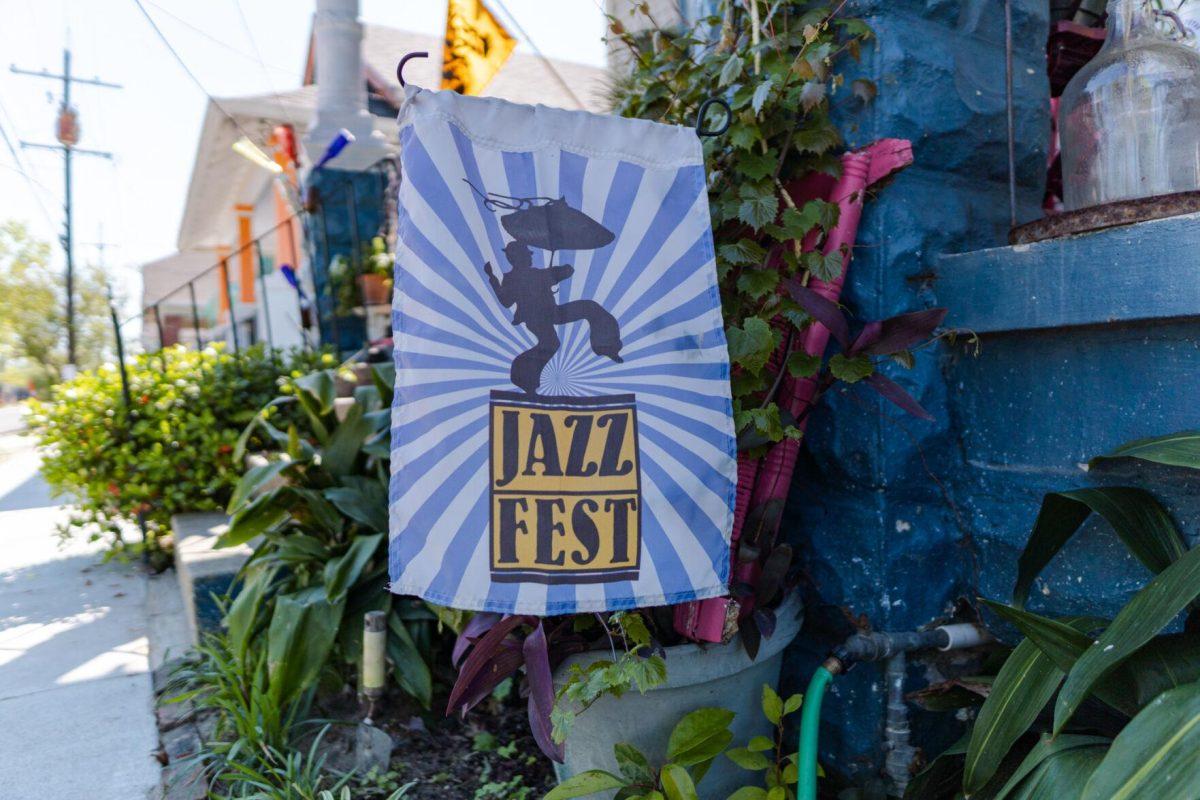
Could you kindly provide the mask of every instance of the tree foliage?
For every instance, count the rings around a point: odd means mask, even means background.
[[[56,380],[66,360],[65,278],[51,267],[51,245],[31,237],[25,225],[11,220],[0,225],[0,295],[4,302],[4,312],[0,317],[0,368],[22,369],[40,388]],[[101,268],[90,266],[78,270],[75,279],[75,312],[77,331],[77,361],[80,368],[91,369],[100,365],[109,354],[113,337],[108,309],[107,288],[108,276]]]

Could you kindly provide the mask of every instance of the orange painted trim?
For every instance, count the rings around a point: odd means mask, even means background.
[[[241,303],[253,304],[255,300],[255,255],[252,243],[252,223],[251,214],[254,206],[239,204],[234,207],[238,214],[238,243],[239,251],[238,255],[239,271],[239,299]]]

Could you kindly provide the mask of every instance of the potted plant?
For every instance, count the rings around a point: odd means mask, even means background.
[[[739,738],[770,734],[755,712],[762,685],[777,683],[783,651],[799,631],[801,607],[793,590],[793,551],[778,535],[784,500],[809,410],[823,392],[861,382],[908,412],[927,417],[920,404],[878,369],[885,360],[911,365],[911,349],[929,340],[946,312],[937,308],[866,324],[855,336],[837,302],[867,187],[912,160],[907,143],[888,140],[866,150],[839,156],[832,152],[841,139],[828,116],[828,93],[841,84],[830,71],[838,55],[854,52],[870,32],[863,24],[797,3],[773,4],[766,19],[729,1],[720,15],[700,20],[690,31],[665,31],[652,24],[650,34],[631,34],[614,18],[611,32],[633,55],[633,73],[616,87],[614,98],[617,113],[691,125],[711,86],[725,89],[733,116],[726,136],[705,140],[718,275],[730,354],[735,420],[739,433],[739,478],[730,597],[672,608],[645,608],[606,614],[546,618],[477,614],[462,631],[453,657],[460,674],[446,711],[464,713],[523,667],[532,729],[539,746],[559,762],[562,779],[596,769],[613,770],[613,745],[623,742],[661,758],[672,720],[715,702],[733,712],[731,727]],[[737,767],[718,758],[704,776],[703,797],[741,785]],[[852,102],[867,102],[874,88],[860,81],[853,86]],[[826,359],[826,345],[832,336],[840,351]]]
[[[363,273],[358,279],[361,301],[364,306],[390,304],[393,281],[392,272],[394,262],[394,255],[388,252],[386,241],[378,236],[372,239],[365,258]]]

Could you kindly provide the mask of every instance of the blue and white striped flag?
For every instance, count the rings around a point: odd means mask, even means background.
[[[723,329],[700,142],[690,128],[410,88],[400,118],[401,176],[393,322],[397,371],[392,442],[390,573],[392,591],[459,608],[545,615],[673,604],[727,593],[736,474],[728,357]]]

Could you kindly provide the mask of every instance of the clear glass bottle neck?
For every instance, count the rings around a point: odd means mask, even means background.
[[[1159,35],[1155,27],[1155,19],[1152,4],[1153,0],[1109,0],[1107,7],[1106,36],[1106,46],[1119,45],[1129,40],[1148,36],[1157,38]]]

